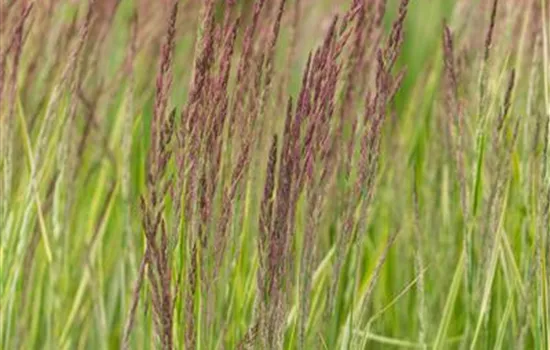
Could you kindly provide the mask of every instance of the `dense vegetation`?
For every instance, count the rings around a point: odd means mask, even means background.
[[[343,1],[273,0],[87,0],[3,0],[0,5],[0,344],[1,349],[296,349],[432,348],[437,349],[545,349],[550,347],[550,157],[549,5],[546,0],[439,0],[353,0]]]

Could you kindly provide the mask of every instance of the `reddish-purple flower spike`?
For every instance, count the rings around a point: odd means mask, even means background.
[[[260,247],[260,252],[264,251],[268,236],[272,231],[272,218],[274,197],[273,199],[275,184],[275,172],[277,160],[277,136],[274,134],[269,152],[263,198],[262,200],[260,218],[260,237],[259,241]]]
[[[318,76],[321,70],[320,69],[322,63],[321,56],[321,48],[316,48],[312,56],[311,66],[309,70],[309,73],[307,77],[307,82],[306,86],[309,86],[311,90],[314,90],[314,86],[315,81],[317,81]]]
[[[308,93],[308,87],[310,83],[313,69],[314,62],[316,58],[314,53],[311,50],[308,55],[308,58],[306,62],[305,68],[303,71],[301,82],[300,98],[298,107],[301,109],[304,109],[304,103],[309,103],[310,101],[301,97],[306,97],[306,93]]]
[[[348,63],[346,79],[346,85],[344,93],[344,100],[341,106],[340,114],[343,122],[347,120],[350,112],[353,108],[353,94],[355,87],[356,78],[359,72],[360,64],[360,59],[363,55],[365,42],[364,38],[366,15],[365,13],[364,2],[360,0],[354,0],[355,6],[359,7],[356,24],[354,30],[354,39],[352,48],[348,59]]]
[[[256,67],[254,95],[250,99],[251,104],[250,108],[247,112],[246,120],[247,120],[245,135],[240,147],[237,161],[232,170],[229,187],[225,189],[223,197],[223,210],[218,229],[220,236],[217,243],[216,252],[218,265],[223,257],[225,246],[225,237],[227,225],[231,214],[231,204],[235,198],[243,178],[247,171],[250,160],[250,148],[255,137],[253,126],[258,112],[258,105],[257,101],[261,88],[260,84],[263,70],[263,58],[261,55]]]
[[[497,132],[501,131],[504,125],[504,122],[510,110],[513,90],[514,89],[516,76],[515,69],[511,69],[510,75],[503,103],[502,108],[497,124]]]
[[[487,66],[489,61],[490,55],[490,51],[492,46],[494,30],[496,21],[496,15],[498,7],[498,0],[494,0],[492,6],[489,27],[486,34],[485,38],[484,49],[484,54],[482,64],[481,76],[479,82],[479,115],[483,114],[483,110],[486,105],[485,100],[486,96],[487,80],[488,69]]]
[[[213,62],[214,10],[214,0],[207,0],[204,6],[203,16],[200,24],[203,34],[198,40],[197,45],[197,52],[195,53],[193,73],[188,99],[185,107],[182,111],[181,118],[181,127],[179,135],[179,146],[178,161],[179,165],[188,164],[189,170],[187,181],[187,188],[185,192],[186,212],[186,217],[191,217],[193,205],[191,204],[196,202],[198,186],[197,181],[199,169],[198,168],[198,159],[200,155],[201,145],[201,137],[203,136],[208,120],[199,117],[201,112],[207,108],[206,104],[209,99],[201,99],[202,96],[206,96],[210,77],[210,68]],[[177,181],[182,182],[182,178],[183,174],[180,169],[180,177]]]
[[[321,51],[318,51],[315,57],[317,60],[316,68],[312,71],[311,78],[309,84],[312,94],[311,109],[309,115],[315,122],[319,122],[318,119],[320,115],[321,108],[325,102],[323,99],[323,94],[325,91],[329,72],[331,63],[330,56],[328,55],[325,56]],[[330,47],[327,49],[330,50]]]
[[[332,55],[334,59],[338,59],[342,53],[353,33],[354,32],[350,30],[345,32],[337,38],[335,45],[335,48],[331,51],[333,51]]]
[[[314,101],[315,107],[313,117],[310,121],[310,126],[306,135],[306,139],[304,145],[304,152],[305,160],[304,170],[310,175],[306,177],[310,179],[313,172],[312,166],[319,150],[322,146],[326,137],[328,136],[330,120],[328,118],[333,115],[330,111],[331,102],[334,97],[334,90],[337,83],[332,79],[336,77],[334,72],[338,71],[333,63],[329,63],[324,70],[320,85],[319,97]]]
[[[226,120],[228,103],[227,88],[231,67],[232,58],[236,37],[239,20],[238,18],[233,24],[230,31],[227,34],[224,42],[222,56],[220,63],[219,74],[215,91],[214,105],[211,112],[213,118],[212,125],[212,130],[209,131],[208,147],[212,150],[212,182],[217,184],[218,172],[220,164],[222,144],[223,140],[221,134]]]
[[[206,84],[206,76],[212,63],[214,26],[214,0],[207,0],[205,5],[204,16],[202,19],[201,27],[205,31],[197,46],[198,48],[198,52],[195,56],[193,75],[189,96],[186,108],[182,113],[182,120],[186,120],[188,117],[184,114],[190,113],[189,120],[192,124],[195,122],[194,111],[194,104],[198,101],[203,90]]]
[[[300,34],[300,23],[302,12],[302,0],[295,0],[290,11],[290,25],[288,26],[289,38],[288,50],[287,51],[285,67],[283,70],[283,74],[282,81],[279,85],[277,96],[278,103],[282,103],[286,98],[285,93],[286,95],[285,89],[287,89],[290,77],[292,74],[293,66],[296,60],[297,47]]]
[[[312,65],[314,65],[311,52],[308,59],[303,75],[301,91],[300,91],[298,104],[296,108],[295,115],[289,130],[290,138],[289,143],[288,141],[290,155],[292,170],[299,180],[294,182],[292,189],[291,205],[296,201],[301,188],[301,183],[303,183],[303,175],[300,162],[303,156],[303,152],[301,140],[302,125],[306,119],[307,121],[310,113],[311,103],[311,89],[310,87],[311,77],[314,73]],[[290,122],[292,110],[289,105],[287,116],[287,122]],[[288,104],[291,105],[291,99]]]
[[[252,49],[253,39],[255,34],[260,12],[264,6],[265,0],[256,0],[254,4],[254,12],[251,24],[247,28],[245,34],[241,56],[237,71],[237,79],[238,85],[233,108],[233,115],[240,107],[243,99],[243,95],[246,90],[246,86],[245,77],[250,67],[250,61],[252,54]]]
[[[269,299],[271,290],[270,286],[273,276],[273,271],[270,269],[271,265],[269,260],[271,239],[273,232],[273,210],[275,183],[275,174],[277,159],[277,136],[274,134],[269,152],[266,170],[266,176],[263,195],[260,212],[259,223],[259,235],[257,243],[260,256],[260,267],[257,274],[257,281],[258,293],[260,297],[260,306],[259,319],[258,323],[262,325],[266,323],[266,303]]]
[[[331,137],[330,130],[332,119],[334,115],[334,101],[336,90],[337,85],[339,78],[341,67],[336,65],[332,66],[329,76],[329,83],[328,83],[324,109],[321,122],[321,133],[318,142],[317,146],[322,160],[326,161],[326,157],[328,154],[331,141]]]
[[[314,154],[312,144],[313,146],[313,141],[312,141],[315,130],[312,124],[311,133],[307,134],[306,141],[309,146],[305,148],[304,157],[304,165],[301,179],[300,184],[300,188],[302,188],[307,180],[309,182],[313,181],[313,170]]]
[[[7,111],[2,111],[3,101],[3,93],[5,82],[5,71],[10,45],[13,49],[13,53],[11,70],[11,74],[9,78],[7,115],[0,115],[0,161],[3,161],[3,181],[2,185],[4,190],[0,199],[0,221],[5,220],[8,213],[9,202],[12,195],[13,166],[14,134],[16,134],[14,125],[15,123],[15,115],[18,87],[18,79],[19,67],[23,46],[23,35],[25,20],[30,12],[32,5],[24,4],[22,8],[22,12],[16,26],[9,46],[4,53],[0,53],[0,85],[0,113]]]
[[[467,216],[468,210],[468,202],[466,188],[466,178],[464,166],[464,160],[463,121],[461,115],[461,107],[458,101],[458,81],[455,64],[453,43],[451,30],[444,22],[443,44],[445,71],[447,79],[446,98],[448,113],[454,118],[448,122],[448,131],[451,137],[449,141],[456,164],[460,188],[461,203],[463,214]]]
[[[163,348],[168,349],[172,348],[173,299],[171,295],[171,275],[168,260],[168,239],[166,231],[166,225],[162,216],[164,205],[163,199],[168,192],[172,181],[164,179],[165,170],[172,153],[167,148],[174,130],[175,110],[167,117],[166,110],[172,79],[171,68],[175,43],[175,30],[178,7],[178,0],[174,0],[171,8],[165,40],[161,49],[161,57],[159,71],[157,77],[156,95],[151,128],[151,145],[148,156],[147,192],[142,198],[143,225],[147,242],[147,252],[144,257],[152,267],[148,270],[155,315],[155,327]],[[130,327],[126,330],[124,346],[128,346]],[[133,313],[129,318],[129,325],[132,325]],[[160,234],[160,247],[157,241]],[[139,296],[139,292],[134,295]],[[141,275],[138,280],[142,279]]]
[[[293,173],[292,164],[295,160],[290,155],[292,141],[290,138],[289,121],[292,110],[292,99],[289,99],[287,110],[287,121],[285,121],[285,132],[281,157],[281,163],[279,168],[278,181],[276,214],[273,235],[282,241],[286,243],[286,226],[288,222],[288,213],[289,207],[287,201],[288,200],[293,180]]]
[[[298,103],[296,110],[296,114],[293,126],[293,137],[296,141],[299,137],[301,122],[306,118],[309,113],[310,100],[309,81],[310,74],[312,67],[312,53],[310,52],[302,78],[302,84],[301,89],[299,94]]]
[[[222,33],[224,37],[227,37],[232,30],[231,13],[237,1],[233,0],[227,0],[223,3],[225,4],[224,9],[224,17],[222,29]]]
[[[385,13],[386,12],[387,0],[377,0],[377,3],[375,15],[374,19],[375,27],[379,28],[382,24]]]
[[[162,159],[164,149],[168,141],[168,136],[165,118],[165,112],[168,99],[168,94],[171,87],[172,80],[171,71],[171,67],[175,42],[175,27],[178,8],[178,1],[174,1],[171,12],[165,41],[161,50],[161,58],[159,72],[157,76],[155,104],[151,128],[152,132],[151,139],[151,150],[150,155],[152,158],[149,167],[149,172],[154,171],[151,175],[150,179],[154,184],[158,179],[158,172],[162,172],[163,167],[160,163],[165,163]]]
[[[373,99],[372,104],[372,109],[368,110],[374,114],[365,116],[367,117],[371,117],[375,122],[378,117],[381,107],[385,107],[385,99],[384,101],[386,83],[387,77],[387,72],[381,48],[377,53],[377,67],[375,83],[376,92]]]
[[[322,46],[320,50],[321,54],[320,60],[321,64],[325,63],[329,54],[330,53],[335,40],[336,40],[336,27],[339,18],[338,15],[335,15],[332,21],[328,31],[326,35]],[[320,68],[322,67],[317,67]]]
[[[199,183],[199,212],[201,219],[199,230],[199,238],[203,245],[203,249],[206,245],[206,241],[207,237],[204,231],[204,227],[209,219],[210,209],[210,202],[207,177],[206,162],[203,165],[203,169],[200,176]]]
[[[256,137],[255,128],[259,110],[259,104],[262,88],[262,80],[264,68],[263,64],[264,60],[264,54],[261,52],[256,62],[255,71],[253,75],[254,81],[253,89],[250,94],[249,99],[249,106],[245,116],[245,124],[243,125],[244,133],[244,138],[242,141],[239,158],[233,170],[232,184],[238,184],[248,168],[248,165],[250,161],[250,148],[254,143]]]
[[[213,150],[213,153],[219,155],[221,146],[221,133],[226,119],[228,100],[227,93],[227,89],[231,68],[232,57],[233,55],[239,20],[238,17],[231,26],[229,32],[227,33],[224,41],[218,76],[214,89],[214,102],[211,111],[211,129],[208,130],[208,147]],[[217,167],[218,161],[214,162],[214,166]]]
[[[493,0],[492,8],[490,18],[490,22],[488,30],[486,36],[485,40],[484,53],[484,62],[488,62],[490,53],[490,51],[492,44],[493,34],[495,26],[496,20],[496,15],[498,7],[498,0]]]
[[[218,88],[221,93],[226,93],[228,81],[229,81],[229,75],[231,68],[232,57],[233,55],[238,28],[240,22],[240,18],[237,18],[229,28],[228,32],[226,34],[225,42],[220,65],[220,71],[219,75]]]
[[[384,56],[386,63],[387,70],[390,71],[393,67],[399,53],[403,40],[403,28],[405,19],[407,13],[409,0],[401,0],[398,18],[394,21],[388,42],[385,51]]]
[[[340,36],[346,30],[350,22],[351,22],[358,16],[360,16],[363,11],[364,4],[364,0],[353,0],[349,10],[346,12],[343,18],[342,25],[341,23]]]
[[[390,101],[394,98],[398,91],[400,89],[407,72],[407,68],[402,68],[393,79],[391,85],[388,89],[387,100]]]
[[[250,107],[246,116],[247,118],[245,127],[247,128],[248,132],[253,134],[254,127],[256,124],[257,119],[260,105],[260,100],[263,89],[262,82],[264,75],[264,67],[263,63],[265,58],[265,53],[261,52],[256,60],[255,73],[253,76],[254,80],[253,88],[250,94],[249,99]]]
[[[275,48],[276,44],[279,34],[281,21],[285,6],[287,0],[280,0],[279,6],[276,19],[273,26],[268,46],[266,58],[266,69],[265,82],[266,90],[268,90],[271,83],[272,76],[273,72],[273,64]]]
[[[448,97],[451,101],[456,99],[457,87],[458,86],[454,58],[452,34],[450,29],[444,21],[444,43],[443,47],[444,51],[444,60],[445,70],[446,70],[450,88]]]
[[[7,55],[16,44],[18,34],[22,29],[24,27],[24,23],[29,15],[34,6],[34,2],[23,1],[23,4],[21,8],[21,13],[14,27],[14,30],[10,38],[9,42],[7,46],[1,54],[4,59]]]
[[[21,52],[22,35],[24,24],[33,7],[34,1],[25,5],[22,9],[22,11],[8,45],[3,52],[0,52],[0,106],[2,102],[2,95],[4,87],[5,80],[5,66],[7,61],[7,57],[12,48],[15,46],[15,56],[18,56],[17,52]]]
[[[283,157],[287,158],[291,155],[292,145],[292,141],[296,141],[295,136],[292,132],[292,114],[293,108],[292,110],[293,102],[292,97],[289,97],[287,104],[287,111],[285,119],[283,135]]]

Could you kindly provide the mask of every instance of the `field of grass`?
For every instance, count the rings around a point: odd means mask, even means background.
[[[550,87],[549,4],[544,0],[0,0],[0,349],[550,349]]]

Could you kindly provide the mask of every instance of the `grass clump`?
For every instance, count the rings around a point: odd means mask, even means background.
[[[427,0],[273,1],[142,1],[92,0],[83,2],[18,0],[0,3],[0,348],[5,349],[121,348],[126,349],[332,349],[401,348],[444,349],[482,348],[541,349],[550,347],[548,255],[550,207],[548,5],[545,0],[518,2],[514,0],[432,2]]]

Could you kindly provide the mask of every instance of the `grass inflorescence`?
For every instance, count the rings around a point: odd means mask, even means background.
[[[436,349],[541,349],[550,347],[550,221],[550,124],[548,6],[546,0],[441,1],[375,0],[311,1],[301,0],[168,0],[158,1],[128,0],[48,1],[17,0],[0,3],[0,349],[334,349],[407,348]]]

